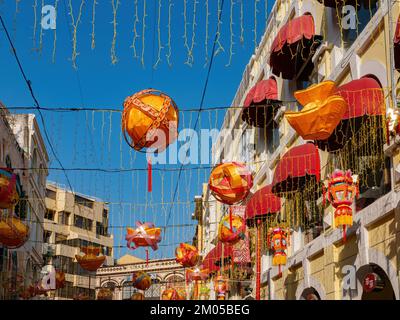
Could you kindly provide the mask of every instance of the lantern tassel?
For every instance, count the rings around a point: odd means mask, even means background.
[[[149,159],[148,162],[148,192],[151,193],[152,191],[152,166],[151,159]]]
[[[231,233],[233,229],[232,216],[232,208],[230,208],[229,213],[230,227],[230,228]]]
[[[149,252],[147,248],[146,250],[146,267],[148,267],[149,257]]]
[[[343,228],[343,242],[346,243],[346,226],[344,223]]]

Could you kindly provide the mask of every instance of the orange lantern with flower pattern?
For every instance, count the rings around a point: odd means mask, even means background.
[[[25,224],[17,217],[0,217],[0,244],[10,249],[16,249],[20,247],[28,240],[29,236],[29,227]]]
[[[132,278],[133,286],[138,289],[143,291],[149,289],[152,283],[152,280],[150,276],[146,273],[142,271],[138,271],[138,272],[133,273]]]
[[[167,95],[155,89],[148,89],[139,92],[127,98],[124,103],[124,108],[122,118],[122,127],[126,140],[131,147],[138,151],[154,146],[154,138],[157,137],[157,147],[159,152],[164,151],[168,145],[172,143],[176,140],[179,117],[178,113],[178,109],[174,101]],[[164,137],[160,137],[159,133],[163,133]],[[130,137],[129,141],[127,136]]]
[[[215,167],[211,173],[209,181],[209,185],[212,195],[219,201],[225,204],[230,205],[238,203],[247,197],[253,184],[253,179],[251,173],[244,164],[235,162],[221,164]]]
[[[7,209],[11,208],[16,205],[19,199],[17,184],[17,175],[13,174],[12,169],[4,168],[0,168],[0,209]]]
[[[218,232],[218,238],[221,242],[228,243],[232,245],[237,243],[239,241],[245,239],[245,223],[242,217],[234,214],[230,214],[223,217],[219,225]]]
[[[189,244],[185,243],[180,243],[180,244],[176,249],[175,253],[176,259],[176,261],[184,267],[191,267],[195,266],[198,262],[199,260],[199,256],[197,248]]]
[[[351,207],[355,198],[359,195],[358,183],[358,179],[352,176],[352,172],[348,169],[345,173],[344,171],[336,169],[333,173],[331,177],[329,177],[327,189],[327,197],[326,194],[326,188],[324,188],[324,203],[326,197],[335,209],[334,218],[336,228],[343,227],[343,236],[345,242],[346,240],[346,226],[352,226],[353,224],[352,208]]]
[[[178,290],[174,288],[171,288],[164,290],[161,295],[161,300],[185,300],[185,296],[182,291],[183,290]]]
[[[83,247],[82,246],[81,251],[86,254],[84,256],[76,255],[75,256],[79,264],[84,270],[89,271],[95,271],[101,267],[101,266],[104,262],[106,258],[104,255],[100,256],[99,255],[101,251],[101,247],[87,246],[87,247]]]
[[[278,227],[269,229],[267,240],[268,246],[273,252],[273,257],[272,264],[279,267],[279,274],[281,274],[281,265],[286,265],[287,260],[287,256],[285,251],[288,245],[288,232],[284,228]]]

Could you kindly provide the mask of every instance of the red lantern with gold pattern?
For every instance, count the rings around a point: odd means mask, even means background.
[[[253,179],[251,173],[244,164],[235,162],[221,164],[214,168],[210,176],[209,185],[212,195],[219,201],[225,204],[230,205],[238,203],[246,198],[249,193],[251,188],[253,185]]]
[[[281,274],[281,265],[286,265],[287,260],[287,256],[285,251],[288,245],[288,232],[283,228],[279,227],[275,227],[270,230],[268,234],[268,238],[267,239],[268,245],[273,252],[273,259],[272,264],[279,267],[279,274]]]
[[[191,267],[195,266],[198,262],[199,260],[199,256],[197,248],[189,244],[185,243],[181,243],[176,249],[175,253],[176,259],[176,261],[184,267]]]
[[[346,226],[352,226],[353,222],[352,210],[351,206],[355,198],[359,196],[358,182],[356,177],[353,177],[350,170],[344,171],[336,169],[328,181],[327,192],[327,198],[328,200],[336,210],[334,214],[335,226],[337,228],[343,226],[343,236],[345,242],[346,240]],[[324,202],[326,194],[324,190]]]

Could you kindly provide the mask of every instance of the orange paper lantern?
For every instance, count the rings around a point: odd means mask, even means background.
[[[197,268],[189,269],[187,271],[187,280],[192,281],[202,281],[206,280],[209,276],[209,270],[205,268],[195,267]]]
[[[154,250],[158,250],[158,244],[161,240],[161,228],[156,228],[153,223],[146,222],[146,223],[137,222],[137,229],[127,228],[127,233],[126,237],[127,243],[128,248],[133,250],[139,247],[150,247]],[[134,244],[132,247],[132,243]]]
[[[152,279],[151,278],[147,273],[140,271],[133,273],[132,279],[133,285],[136,288],[140,290],[146,290],[150,287],[152,283]]]
[[[19,218],[13,217],[0,217],[0,243],[4,246],[11,249],[15,249],[20,247],[28,240],[29,236],[29,227],[22,222]]]
[[[228,243],[232,245],[235,244],[240,240],[245,238],[245,224],[243,218],[237,215],[230,214],[223,217],[219,225],[218,232],[218,238],[221,242]]]
[[[273,252],[274,253],[272,263],[275,266],[279,266],[279,273],[281,273],[280,269],[282,265],[286,265],[287,260],[287,256],[285,251],[287,248],[288,243],[287,232],[284,228],[276,227],[271,229],[268,233],[268,245]]]
[[[181,243],[176,249],[175,253],[176,257],[176,261],[184,267],[191,267],[195,266],[198,262],[199,260],[199,256],[197,248],[189,244],[185,243]]]
[[[109,288],[101,288],[98,293],[97,298],[97,300],[113,300],[113,291]]]
[[[89,271],[95,271],[101,267],[101,266],[104,262],[106,258],[106,256],[102,255],[103,256],[99,256],[101,249],[102,248],[92,246],[89,246],[81,248],[81,251],[86,254],[83,256],[75,255],[76,258],[79,264],[84,270]]]
[[[170,288],[165,290],[164,290],[162,294],[161,295],[161,300],[185,300],[185,298],[186,294],[183,294],[182,289],[180,290],[178,290],[174,288]]]
[[[225,204],[232,205],[241,201],[247,197],[253,184],[253,179],[251,173],[244,164],[235,162],[221,164],[214,168],[210,176],[209,185],[212,195],[219,201]]]
[[[179,121],[178,109],[174,101],[167,95],[157,90],[152,89],[148,89],[139,92],[127,98],[124,103],[124,109],[122,117],[122,127],[125,138],[129,145],[137,151],[154,146],[154,141],[156,136],[158,152],[163,152],[167,146],[175,141],[177,137],[178,119]],[[164,135],[161,138],[160,134]],[[127,137],[128,134],[130,141]]]
[[[285,116],[290,124],[303,139],[308,140],[323,140],[328,139],[340,122],[347,109],[347,103],[344,98],[337,94],[337,87],[333,81],[326,81],[311,86],[304,90],[296,91],[294,95],[298,102],[305,107],[299,112],[286,111]]]
[[[11,208],[17,204],[19,197],[17,190],[17,175],[13,174],[11,169],[0,168],[0,209],[7,209]]]
[[[145,295],[144,297],[143,293],[138,292],[134,293],[131,297],[131,300],[143,300],[145,299]]]

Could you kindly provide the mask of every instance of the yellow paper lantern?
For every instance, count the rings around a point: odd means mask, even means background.
[[[2,217],[0,220],[0,243],[4,246],[11,249],[15,249],[20,247],[28,240],[29,236],[29,227],[22,222],[19,218],[13,217]]]
[[[160,153],[167,148],[167,146],[175,141],[177,137],[177,131],[179,118],[178,109],[174,101],[167,95],[157,90],[152,89],[148,89],[139,92],[127,98],[124,103],[124,109],[122,117],[122,127],[126,140],[131,147],[138,151],[153,146],[155,138],[157,141],[157,148]],[[127,134],[131,138],[127,139]],[[161,138],[160,134],[164,135]]]
[[[101,266],[104,262],[106,258],[106,256],[102,255],[103,256],[99,256],[101,249],[102,248],[91,246],[86,246],[88,247],[84,247],[80,250],[86,254],[83,256],[75,255],[76,258],[81,267],[85,270],[90,271],[95,271],[101,267]]]
[[[325,140],[331,135],[341,120],[347,108],[347,104],[343,97],[337,94],[337,87],[333,81],[326,81],[313,85],[304,90],[297,91],[293,94],[300,104],[305,107],[299,112],[285,111],[285,116],[290,124],[303,139],[308,140]]]

